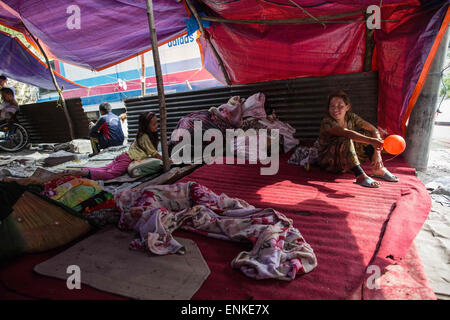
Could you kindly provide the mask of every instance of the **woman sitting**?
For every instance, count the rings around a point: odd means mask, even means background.
[[[390,173],[384,166],[382,161],[381,152],[383,148],[383,141],[378,130],[372,125],[350,111],[351,107],[351,103],[347,94],[343,91],[339,91],[330,95],[328,99],[328,117],[323,118],[320,129],[318,154],[319,158],[319,165],[324,169],[331,172],[343,172],[352,171],[355,175],[356,179],[355,183],[366,187],[375,188],[379,187],[380,183],[374,180],[367,175],[360,166],[360,163],[364,163],[367,159],[371,159],[372,171],[373,176],[378,177],[391,182],[397,182],[398,178]]]

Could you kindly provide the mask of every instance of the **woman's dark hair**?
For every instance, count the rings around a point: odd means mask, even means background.
[[[341,90],[333,92],[328,96],[328,101],[326,107],[328,112],[330,105],[330,103],[332,99],[337,97],[342,99],[346,105],[350,105],[351,107],[351,102],[349,97],[347,93],[345,91]]]
[[[158,132],[152,132],[148,131],[148,126],[150,122],[153,117],[156,117],[156,114],[152,112],[147,112],[149,113],[144,113],[140,114],[139,119],[139,125],[137,134],[136,139],[137,144],[139,148],[143,149],[139,142],[140,137],[145,134],[147,134],[148,135],[151,142],[155,148],[156,149],[157,149],[159,141]]]

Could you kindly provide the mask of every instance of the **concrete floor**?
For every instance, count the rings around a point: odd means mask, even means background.
[[[432,209],[426,222],[415,240],[426,273],[431,286],[439,299],[450,300],[450,207],[433,200]],[[433,132],[428,164],[428,169],[424,172],[417,172],[417,176],[425,185],[437,178],[445,179],[450,182],[450,126],[435,126]],[[442,114],[438,114],[435,121],[446,122],[450,122],[450,100],[446,100],[441,106]]]

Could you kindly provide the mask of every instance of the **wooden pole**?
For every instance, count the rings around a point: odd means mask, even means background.
[[[144,55],[143,53],[140,57],[141,61],[141,95],[144,96],[145,94],[145,66]]]
[[[373,52],[374,50],[375,44],[374,33],[375,29],[369,29],[367,26],[367,22],[366,24],[365,30],[366,32],[366,45],[364,59],[364,64],[363,71],[366,72],[371,71],[372,67]],[[365,13],[365,20],[366,22],[369,16]]]
[[[279,19],[272,19],[266,20],[268,19],[258,20],[241,20],[243,19],[238,20],[226,19],[214,17],[206,16],[208,17],[202,16],[201,19],[203,20],[219,22],[241,23],[252,24],[302,24],[317,23],[317,21],[332,19],[342,18],[352,16],[363,14],[365,13],[365,10],[357,10],[353,11],[345,12],[337,14],[320,16],[315,20],[311,18],[301,18]]]
[[[69,129],[71,140],[74,140],[75,137],[74,132],[72,121],[65,102],[64,98],[62,94],[62,90],[60,89],[48,58],[45,52],[40,44],[38,39],[34,37],[34,36],[27,28],[27,31],[31,37],[38,46],[46,61],[47,66],[49,71],[54,85],[59,97],[58,104],[61,103],[65,116]]]
[[[207,16],[201,16],[200,19],[207,21],[224,23],[247,24],[275,25],[293,25],[310,24],[314,24],[318,23],[313,19],[307,18],[277,19],[265,19],[261,20],[255,19],[256,20],[236,19],[227,19],[215,17]],[[320,23],[328,24],[347,23],[365,23],[365,20],[322,20],[321,17],[317,19],[319,19]],[[385,20],[381,20],[381,22],[399,22],[399,19],[387,19]]]
[[[202,24],[200,17],[197,12],[195,8],[190,1],[191,0],[185,0],[187,5],[194,16],[198,24],[203,37],[205,38],[213,51],[214,54],[218,62],[227,84],[229,87],[231,84],[231,82],[222,60],[216,49],[212,43],[209,36],[205,31]]]
[[[170,163],[169,159],[167,141],[167,128],[166,124],[167,122],[166,105],[165,101],[163,80],[160,61],[159,54],[156,30],[154,17],[153,12],[153,5],[152,0],[146,0],[147,12],[150,34],[155,71],[157,83],[157,89],[159,101],[160,121],[160,126],[161,144],[163,163],[164,170],[165,172],[169,171],[170,167]]]

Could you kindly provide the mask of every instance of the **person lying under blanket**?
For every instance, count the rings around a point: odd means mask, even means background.
[[[266,129],[268,139],[267,140],[267,144],[268,148],[271,147],[273,142],[271,130],[276,129],[279,133],[279,142],[282,147],[282,151],[286,153],[290,151],[298,145],[299,143],[298,139],[294,138],[295,129],[289,124],[278,119],[274,109],[265,107],[265,97],[263,93],[259,92],[249,97],[242,105],[243,122],[241,128],[245,132],[245,136],[248,137],[252,135],[249,130],[252,129],[256,131],[256,135],[258,135],[260,129]],[[249,148],[250,138],[245,140],[242,139],[236,142],[235,149],[238,153],[244,151],[247,159],[250,153]]]
[[[172,154],[172,150],[182,140],[182,134],[176,129],[184,129],[188,131],[191,136],[191,141],[194,141],[194,121],[200,121],[202,125],[201,130],[202,137],[207,129],[216,129],[220,130],[225,138],[227,129],[242,129],[245,136],[254,134],[244,132],[250,129],[255,129],[258,135],[258,129],[267,129],[268,141],[267,147],[271,145],[270,132],[271,129],[278,129],[280,134],[281,141],[284,148],[284,152],[288,152],[298,144],[298,140],[294,138],[295,129],[290,125],[279,120],[274,111],[267,115],[264,109],[265,97],[263,93],[258,93],[251,96],[247,99],[236,96],[231,97],[226,104],[224,104],[217,108],[213,107],[208,110],[194,112],[180,119],[172,135],[169,144],[169,153]],[[240,150],[245,146],[245,155],[248,159],[248,140],[246,138],[238,139],[235,136],[234,141],[229,141],[234,149],[235,154],[239,154]],[[203,149],[211,142],[203,141]],[[223,144],[225,148],[228,142],[223,140]]]
[[[201,121],[201,137],[208,129],[216,129],[221,131],[224,137],[227,129],[235,129],[240,127],[242,123],[242,113],[240,101],[240,97],[231,97],[227,103],[217,107],[211,107],[210,109],[193,112],[183,117],[178,121],[177,125],[172,134],[168,146],[169,154],[172,154],[172,151],[176,145],[180,143],[182,139],[181,129],[187,130],[190,133],[192,144],[194,140],[194,121]],[[203,141],[203,148],[210,143]]]

